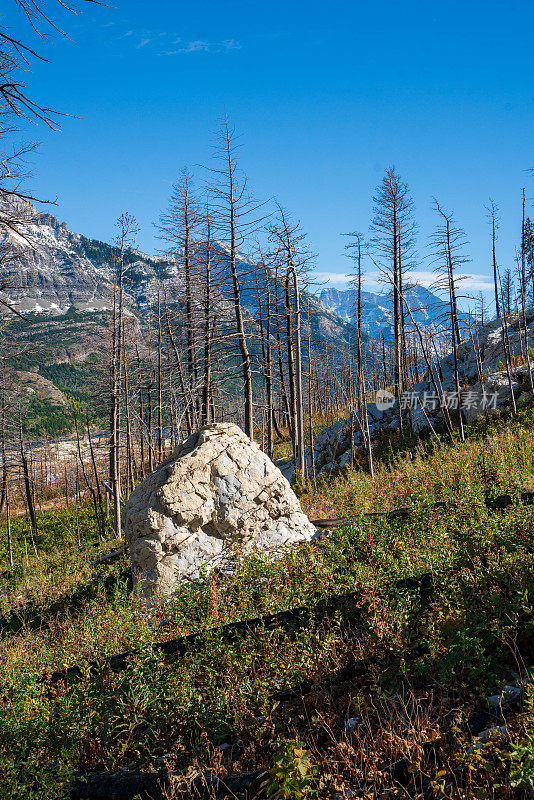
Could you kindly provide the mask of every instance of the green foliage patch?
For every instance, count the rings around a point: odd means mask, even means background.
[[[374,482],[361,470],[300,490],[307,511],[329,508],[350,520],[318,546],[302,545],[275,561],[250,556],[233,573],[208,574],[202,582],[182,585],[172,598],[157,603],[148,614],[131,590],[127,560],[90,567],[89,562],[114,544],[78,549],[97,542],[96,525],[89,506],[78,513],[79,539],[72,509],[40,516],[41,559],[25,558],[23,519],[14,522],[15,567],[3,564],[0,637],[0,765],[7,798],[61,798],[75,772],[102,769],[156,769],[163,754],[173,753],[173,768],[203,767],[239,771],[267,769],[271,797],[325,797],[358,785],[388,788],[389,797],[406,797],[385,777],[384,766],[404,757],[411,781],[435,785],[443,797],[517,797],[531,789],[533,712],[529,705],[511,723],[512,748],[472,750],[464,729],[467,717],[507,683],[521,680],[534,662],[534,508],[515,502],[503,512],[492,511],[482,502],[487,495],[529,489],[534,471],[532,408],[511,419],[499,417],[473,425],[465,445],[434,444],[392,453],[378,466]],[[233,640],[217,634],[220,625],[302,605],[313,610],[305,625],[271,630],[261,628]],[[153,642],[204,631],[204,640],[179,657],[166,658],[152,647]],[[361,659],[372,659],[362,676],[340,685],[328,684],[327,677],[337,670]],[[87,669],[90,662],[135,649],[127,670]],[[280,705],[271,696],[306,679],[315,684],[306,695]],[[80,665],[84,677],[70,683],[51,684],[46,676],[72,663]],[[359,512],[409,505],[413,512],[409,518],[359,517]],[[400,578],[430,574],[428,594]],[[429,756],[428,742],[439,742],[440,762]],[[435,509],[435,500],[455,500],[454,508]],[[347,734],[346,719],[354,719],[356,734]]]

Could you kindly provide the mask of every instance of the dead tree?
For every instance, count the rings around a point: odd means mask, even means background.
[[[413,205],[407,185],[401,178],[394,167],[389,167],[375,194],[374,201],[374,215],[371,225],[371,234],[370,245],[374,255],[375,262],[385,283],[390,286],[393,300],[394,334],[394,392],[398,397],[404,389],[402,344],[405,338],[404,325],[404,313],[400,295],[404,290],[406,275],[412,266],[415,237],[415,225],[413,217]]]
[[[212,302],[213,294],[212,276],[213,266],[213,245],[209,204],[207,203],[205,221],[206,228],[202,262],[204,283],[203,311],[204,315],[203,326],[203,378],[201,412],[201,422],[204,426],[211,421],[213,389],[212,384],[212,360],[215,324],[215,315]]]
[[[266,405],[267,436],[266,447],[267,455],[272,459],[274,444],[274,435],[273,425],[275,421],[274,410],[273,385],[271,328],[272,322],[272,298],[271,293],[272,275],[266,263],[263,252],[259,248],[258,269],[255,274],[255,279],[258,308],[260,340],[262,352],[263,372],[265,385]]]
[[[213,178],[208,188],[212,213],[212,223],[224,242],[227,256],[227,263],[230,275],[232,301],[235,318],[235,333],[238,343],[241,365],[244,406],[244,425],[246,434],[252,439],[254,426],[252,361],[248,346],[241,295],[241,280],[239,272],[240,250],[245,244],[249,236],[258,228],[262,221],[256,216],[262,204],[255,203],[248,190],[247,179],[240,175],[236,158],[235,132],[230,126],[226,117],[220,127],[218,134],[215,155],[219,163],[219,167],[209,168]]]
[[[96,490],[92,485],[88,477],[81,450],[78,423],[76,413],[73,416],[75,428],[77,445],[77,452],[80,463],[85,484],[92,497],[94,511],[100,540],[104,540],[105,536],[105,522],[98,479],[98,475],[96,473]],[[94,457],[94,453],[92,445],[92,439],[90,442],[91,457],[93,465],[96,470],[96,463]],[[76,467],[76,475],[78,481],[78,467]]]
[[[529,330],[527,316],[527,294],[526,275],[521,264],[518,271],[519,285],[519,291],[521,299],[521,311],[518,310],[518,331],[521,336],[521,326],[523,326],[523,331],[525,343],[524,352],[527,360],[529,379],[530,391],[534,395],[534,379],[531,358],[531,350],[529,344]],[[519,267],[520,259],[517,259]]]
[[[371,478],[374,477],[374,470],[372,448],[370,436],[366,397],[365,375],[362,342],[362,246],[363,238],[360,233],[355,232],[348,235],[354,240],[347,247],[354,264],[356,273],[352,281],[357,293],[356,302],[357,348],[357,388],[359,424]],[[399,296],[402,303],[402,292]]]
[[[127,213],[123,213],[117,223],[119,231],[114,259],[113,302],[109,367],[109,417],[110,421],[109,466],[110,480],[114,503],[114,525],[115,535],[118,539],[122,539],[121,514],[121,466],[120,435],[121,405],[123,398],[123,354],[125,282],[128,270],[128,253],[138,229],[134,218]]]
[[[522,213],[521,236],[521,264],[520,281],[521,285],[526,287],[527,279],[526,266],[528,246],[527,239],[526,216],[526,206],[525,187],[522,190]],[[534,282],[533,284],[533,292],[534,290]]]
[[[502,281],[503,303],[503,314],[510,315],[512,312],[512,300],[514,289],[514,283],[511,269],[506,269],[503,276]]]
[[[198,382],[196,332],[196,324],[194,312],[194,285],[196,265],[195,250],[198,244],[196,237],[199,233],[201,218],[197,199],[194,195],[192,177],[186,168],[183,168],[180,179],[174,184],[168,211],[161,216],[159,228],[161,236],[168,246],[168,252],[178,265],[183,278],[185,310],[184,324],[187,343],[187,369],[189,390],[192,406],[190,417],[196,418],[198,399],[195,394]]]
[[[435,270],[438,275],[437,287],[447,292],[449,299],[449,312],[451,343],[453,357],[456,398],[458,405],[458,421],[461,442],[465,440],[462,410],[462,403],[459,373],[458,348],[461,342],[458,313],[457,286],[459,280],[458,269],[469,260],[464,254],[464,249],[467,243],[464,231],[455,225],[452,213],[445,211],[435,199],[435,210],[439,216],[441,221],[433,235],[433,243],[436,262]]]
[[[30,532],[36,556],[39,557],[39,545],[37,519],[36,517],[33,490],[27,456],[24,443],[23,434],[22,412],[19,406],[18,417],[19,443],[20,464],[21,463],[24,485],[26,506],[30,523]]]
[[[494,283],[494,294],[496,314],[496,318],[499,319],[501,314],[499,299],[499,288],[498,271],[496,255],[496,245],[498,225],[498,210],[493,200],[490,198],[488,206],[486,206],[487,214],[491,228],[492,250],[492,264]]]
[[[529,217],[527,217],[523,227],[522,244],[522,248],[525,252],[526,271],[530,280],[530,290],[532,302],[534,303],[534,226]]]
[[[290,430],[292,435],[296,474],[303,478],[305,474],[305,451],[302,364],[302,327],[300,289],[299,281],[306,276],[313,255],[308,248],[305,235],[301,229],[300,223],[291,221],[286,211],[277,203],[278,212],[276,219],[268,228],[271,246],[270,259],[276,265],[275,272],[283,275],[283,290],[285,301],[284,309],[286,326],[286,353],[288,372],[290,411],[291,423]]]
[[[24,227],[30,207],[28,201],[38,200],[23,189],[27,173],[26,161],[28,155],[36,149],[36,144],[24,145],[15,145],[5,142],[21,122],[27,121],[41,123],[52,130],[59,129],[60,113],[43,105],[28,94],[27,77],[35,64],[45,60],[34,48],[24,43],[23,37],[11,34],[6,27],[0,25],[0,217],[0,224],[12,232],[24,236]],[[64,32],[53,22],[49,9],[54,6],[76,12],[80,4],[68,3],[63,0],[15,0],[15,4],[27,23],[26,30],[38,34],[43,41],[50,32],[65,36]],[[99,0],[81,0],[81,4],[88,2],[100,5]]]

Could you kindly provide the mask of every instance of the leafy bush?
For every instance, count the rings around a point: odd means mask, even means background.
[[[267,796],[276,800],[301,800],[309,795],[315,774],[317,770],[312,766],[310,754],[304,743],[297,741],[284,741],[279,744],[274,760],[274,764],[269,773],[270,780],[267,786]]]

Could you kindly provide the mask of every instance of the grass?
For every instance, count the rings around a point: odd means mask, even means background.
[[[215,574],[199,584],[186,585],[148,617],[130,591],[128,561],[90,566],[89,562],[113,543],[79,550],[73,509],[41,515],[41,559],[25,558],[22,519],[14,523],[15,567],[3,566],[0,600],[0,768],[3,798],[63,798],[76,772],[124,767],[134,770],[158,769],[168,753],[175,769],[241,771],[269,768],[272,792],[288,790],[287,796],[329,798],[360,786],[366,798],[400,798],[432,784],[435,798],[528,797],[534,717],[530,700],[510,722],[511,751],[494,744],[474,750],[463,725],[472,711],[534,664],[534,509],[516,503],[504,512],[492,512],[482,502],[486,495],[534,489],[533,408],[527,408],[514,418],[497,417],[470,428],[467,442],[454,448],[444,443],[383,446],[375,480],[357,470],[300,489],[302,504],[311,517],[344,516],[352,520],[318,547],[300,546],[275,563],[249,557],[233,575]],[[210,630],[229,622],[302,605],[315,609],[305,627],[258,631],[231,641]],[[85,670],[82,680],[51,684],[47,677],[55,670],[73,664],[85,665],[131,648],[139,651],[126,671]],[[205,642],[180,657],[166,659],[150,647],[155,641],[205,631]],[[373,658],[370,669],[360,677],[327,688],[320,679],[356,660]],[[393,585],[399,579],[431,572],[435,590],[426,601],[417,590]],[[271,695],[308,678],[316,683],[310,694],[278,705]],[[409,505],[415,511],[409,519],[357,518],[357,513]],[[80,538],[84,546],[98,539],[90,507],[80,512]],[[404,786],[394,779],[387,765],[405,758]],[[433,501],[454,499],[454,509],[434,511]],[[327,597],[352,592],[352,599],[326,605]],[[358,720],[347,734],[346,720]]]

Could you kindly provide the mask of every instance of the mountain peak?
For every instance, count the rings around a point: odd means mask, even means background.
[[[375,293],[367,291],[362,291],[361,299],[362,305],[362,329],[373,338],[377,338],[383,335],[389,339],[393,334],[393,306],[391,293]],[[418,325],[424,326],[433,325],[438,328],[442,327],[442,320],[448,312],[448,303],[440,298],[426,287],[420,284],[415,284],[405,291],[406,300]],[[322,289],[319,299],[327,309],[341,317],[346,322],[355,324],[357,317],[356,311],[357,295],[357,290],[353,288],[342,290],[332,287]]]

